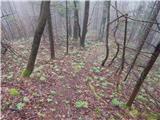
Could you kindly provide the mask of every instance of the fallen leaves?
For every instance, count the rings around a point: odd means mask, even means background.
[[[71,51],[70,55],[57,59],[53,61],[44,60],[41,56],[46,56],[49,54],[44,51],[40,50],[38,57],[42,58],[37,59],[37,63],[33,72],[30,78],[21,79],[17,73],[20,73],[21,68],[25,67],[26,63],[22,63],[22,58],[16,61],[16,59],[12,61],[8,59],[5,65],[6,70],[3,70],[3,74],[2,79],[6,78],[6,82],[2,83],[3,87],[2,94],[2,114],[5,114],[4,119],[14,119],[15,115],[13,111],[9,111],[9,108],[15,108],[21,111],[26,109],[25,113],[30,117],[32,116],[36,119],[49,119],[49,117],[55,119],[59,119],[67,117],[71,119],[86,119],[84,118],[91,119],[93,118],[98,119],[102,119],[106,115],[109,120],[120,119],[139,119],[139,113],[142,118],[151,119],[155,119],[157,115],[143,115],[142,112],[137,109],[130,111],[124,109],[125,106],[123,101],[127,101],[126,96],[128,96],[130,89],[123,88],[120,85],[119,93],[115,92],[116,87],[117,79],[120,76],[114,77],[114,71],[116,68],[116,63],[113,68],[107,67],[102,68],[98,65],[100,65],[101,60],[104,56],[102,54],[104,50],[101,45],[97,44],[88,45],[88,48],[86,50],[82,51],[77,50],[77,48]],[[156,84],[158,80],[159,76],[159,72],[156,73],[156,78],[153,76],[147,78],[151,85]],[[137,101],[141,101],[136,108],[146,109],[143,105],[143,101],[145,101],[145,96],[137,96]],[[150,107],[148,111],[153,111],[156,109]],[[152,86],[148,87],[150,91],[154,90]],[[12,59],[12,56],[7,57]],[[21,50],[23,52],[23,46]],[[146,100],[146,103],[149,104]],[[57,118],[54,116],[58,116]],[[3,89],[6,88],[6,90]]]

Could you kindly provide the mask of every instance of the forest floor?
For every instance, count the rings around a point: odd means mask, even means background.
[[[106,63],[105,67],[101,68],[100,66],[105,54],[105,48],[102,42],[87,42],[85,50],[81,50],[76,47],[70,47],[69,51],[69,55],[64,55],[66,47],[57,45],[56,48],[56,60],[49,60],[49,44],[43,40],[38,53],[37,60],[34,71],[30,78],[25,78],[21,77],[21,72],[26,66],[30,51],[31,43],[28,41],[23,42],[15,42],[12,47],[16,53],[7,51],[7,53],[2,56],[2,81],[1,85],[2,101],[2,120],[42,120],[40,119],[48,120],[157,120],[160,116],[160,104],[157,102],[160,96],[160,87],[159,83],[160,75],[159,63],[157,62],[154,68],[147,78],[140,92],[135,101],[131,110],[128,110],[125,105],[131,93],[137,79],[134,75],[130,75],[130,76],[126,83],[122,82],[127,70],[127,64],[121,75],[116,75],[115,71],[119,68],[120,60],[116,60],[109,68]],[[114,55],[110,55],[109,62],[113,56]],[[118,82],[122,84],[116,87]],[[140,72],[135,70],[136,74]],[[115,51],[110,52],[114,53]]]

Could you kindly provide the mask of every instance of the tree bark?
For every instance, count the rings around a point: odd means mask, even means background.
[[[126,52],[125,48],[126,50],[126,46],[127,32],[127,21],[128,23],[127,18],[128,15],[126,13],[125,18],[125,26],[124,35],[123,48],[122,56],[122,60],[119,73],[121,73],[122,72],[124,68],[125,58],[125,50]]]
[[[49,39],[50,45],[50,49],[51,59],[55,59],[55,54],[54,45],[54,41],[52,27],[52,19],[50,11],[50,7],[49,5],[48,18],[48,22],[47,20],[48,25]]]
[[[42,1],[41,6],[40,14],[38,24],[35,32],[33,41],[32,46],[31,52],[28,63],[26,69],[22,72],[22,76],[27,77],[29,77],[32,72],[33,71],[36,58],[40,43],[41,38],[46,24],[46,22],[48,18],[48,13],[49,9],[50,1]]]
[[[74,1],[74,8],[75,6],[74,11],[74,25],[73,30],[74,28],[73,32],[73,36],[74,40],[77,40],[78,38],[78,32],[79,34],[78,29],[79,31],[78,26],[79,19],[78,16],[78,12],[77,3],[76,2],[78,1]]]
[[[160,8],[160,2],[159,0],[155,7],[153,11],[151,16],[150,17],[149,21],[153,21],[148,23],[147,24],[142,30],[143,30],[142,33],[141,33],[139,38],[140,42],[140,46],[139,46],[136,54],[130,67],[124,80],[125,81],[126,81],[129,74],[134,66],[135,63],[140,53],[145,42],[152,27],[154,23],[155,20],[156,22],[156,18],[159,12]]]
[[[107,1],[108,5],[107,3],[107,20],[106,33],[106,54],[105,58],[102,62],[101,66],[104,66],[105,63],[108,58],[109,54],[109,48],[108,44],[109,32],[109,28],[110,24],[109,26],[110,18],[110,1]]]
[[[80,41],[80,45],[81,47],[85,47],[85,40],[87,32],[87,28],[89,13],[89,1],[85,1],[85,7],[84,12],[83,25],[82,35]]]
[[[67,38],[66,45],[66,54],[68,54],[69,44],[68,37],[69,39],[68,26],[68,9],[67,0],[66,1],[66,40]]]
[[[78,31],[78,35],[81,41],[81,28],[79,23],[79,19],[78,8],[77,7],[78,3],[75,1],[74,0],[75,11],[76,9],[76,14],[75,14],[77,19],[77,23]]]
[[[132,104],[135,98],[139,91],[142,84],[143,84],[144,80],[148,74],[153,65],[158,57],[160,53],[160,42],[159,42],[155,49],[155,50],[152,55],[151,58],[147,64],[147,65],[141,74],[141,75],[135,86],[133,91],[130,97],[128,103],[127,101],[127,106],[130,107],[131,107]]]

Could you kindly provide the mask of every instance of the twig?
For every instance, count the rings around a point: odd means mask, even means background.
[[[158,24],[159,26],[160,23],[152,21],[140,20],[133,18],[132,18],[128,16],[128,19],[139,22],[143,22],[148,23]]]
[[[126,15],[121,15],[123,16],[119,16],[119,17],[115,19],[108,23],[110,24],[114,23],[114,22],[119,20],[121,18],[125,16]]]
[[[127,18],[134,21],[140,22],[151,23],[159,25],[160,23],[152,21],[140,20],[133,18],[129,16]],[[112,7],[116,10],[122,15],[126,15],[124,14],[114,6],[111,4]]]

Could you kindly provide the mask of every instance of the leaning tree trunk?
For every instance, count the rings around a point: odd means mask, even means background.
[[[127,106],[130,107],[131,107],[132,104],[135,98],[139,91],[142,84],[143,84],[144,80],[148,74],[153,65],[158,57],[160,53],[160,42],[159,42],[155,49],[154,53],[152,54],[151,58],[147,64],[147,65],[141,74],[141,75],[135,86],[133,91],[130,97],[128,103],[127,101]]]
[[[48,18],[48,22],[47,20],[48,25],[49,39],[50,45],[50,49],[51,59],[55,59],[55,54],[54,45],[54,41],[52,27],[52,19],[50,11],[50,7],[49,5]]]
[[[41,6],[40,14],[38,24],[35,32],[33,41],[32,46],[31,52],[28,63],[26,69],[22,72],[22,76],[25,77],[29,77],[32,72],[33,71],[36,58],[38,50],[40,43],[41,38],[45,27],[48,16],[49,7],[50,3],[50,1],[42,1]]]
[[[152,21],[148,23],[147,24],[144,28],[142,32],[144,33],[140,34],[140,39],[139,37],[140,42],[141,42],[136,54],[130,67],[124,80],[125,82],[127,79],[129,74],[134,66],[135,63],[138,57],[138,55],[139,55],[142,48],[145,42],[152,27],[154,23],[155,20],[156,22],[156,18],[159,12],[160,8],[160,1],[158,1],[158,2],[153,10],[153,12],[151,14],[149,21]]]
[[[81,47],[85,47],[85,39],[87,31],[87,27],[89,14],[89,1],[85,1],[85,7],[84,12],[83,25],[82,35],[80,41],[80,45]]]
[[[109,33],[109,29],[110,15],[110,1],[107,1],[107,20],[106,33],[106,54],[105,58],[102,62],[101,66],[104,66],[105,63],[108,58],[109,54],[109,48],[108,43]]]
[[[103,11],[101,23],[100,27],[99,36],[99,40],[103,41],[102,40],[104,35],[104,32],[106,20],[107,15],[106,17],[107,13],[107,1],[104,1]]]

